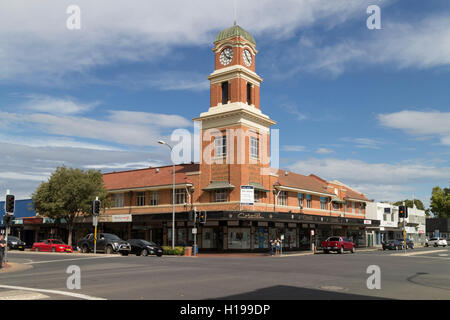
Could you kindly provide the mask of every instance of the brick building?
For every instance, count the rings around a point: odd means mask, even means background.
[[[330,182],[313,175],[307,176],[292,172],[270,168],[270,128],[276,123],[262,112],[259,99],[262,79],[255,73],[256,43],[251,34],[236,25],[219,33],[214,44],[215,71],[209,76],[211,93],[210,109],[193,120],[200,124],[200,162],[176,165],[176,202],[176,245],[191,245],[193,240],[192,230],[193,224],[188,218],[190,210],[207,211],[207,223],[199,228],[197,239],[200,250],[267,250],[269,240],[284,235],[284,249],[310,248],[311,241],[318,242],[330,235],[341,235],[352,237],[361,245],[365,227],[368,223],[365,214],[367,198],[363,195],[337,181]],[[106,210],[100,218],[100,227],[103,232],[113,232],[125,239],[139,237],[165,245],[171,245],[172,219],[172,166],[161,167],[104,174],[104,183],[115,205]],[[241,186],[254,186],[255,200],[253,205],[241,204]],[[78,228],[77,238],[92,229],[90,217],[79,220],[86,228]],[[379,221],[369,221],[375,225]],[[315,231],[311,239],[311,230]]]

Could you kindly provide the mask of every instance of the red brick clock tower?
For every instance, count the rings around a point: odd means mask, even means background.
[[[260,111],[260,88],[262,80],[255,72],[256,43],[252,35],[239,26],[235,25],[218,33],[214,44],[215,70],[208,78],[210,82],[211,98],[209,110],[193,120],[201,123],[200,187],[201,191],[199,201],[204,202],[229,202],[231,206],[239,206],[241,185],[253,185],[258,193],[259,203],[269,203],[270,177],[268,173],[269,163],[270,127],[276,123]]]

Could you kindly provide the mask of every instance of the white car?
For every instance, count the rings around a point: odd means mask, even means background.
[[[426,247],[431,246],[437,247],[440,246],[446,247],[447,246],[447,242],[446,239],[435,237],[428,240],[428,241],[425,245]]]

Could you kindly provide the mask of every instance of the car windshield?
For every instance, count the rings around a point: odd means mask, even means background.
[[[157,246],[154,242],[143,240],[141,240],[144,245],[149,246]]]
[[[20,240],[16,237],[12,236],[8,236],[8,240],[13,241],[17,241]]]
[[[104,238],[110,240],[114,240],[118,241],[121,240],[118,236],[111,234],[103,234]]]
[[[326,240],[328,241],[340,241],[340,238],[338,237],[331,237]]]
[[[436,241],[438,239],[436,238],[431,238],[430,241]]]
[[[51,240],[53,244],[63,244],[65,243],[60,240]]]

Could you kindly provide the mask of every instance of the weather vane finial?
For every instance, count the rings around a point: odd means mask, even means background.
[[[234,0],[234,25],[237,25],[237,0]]]

